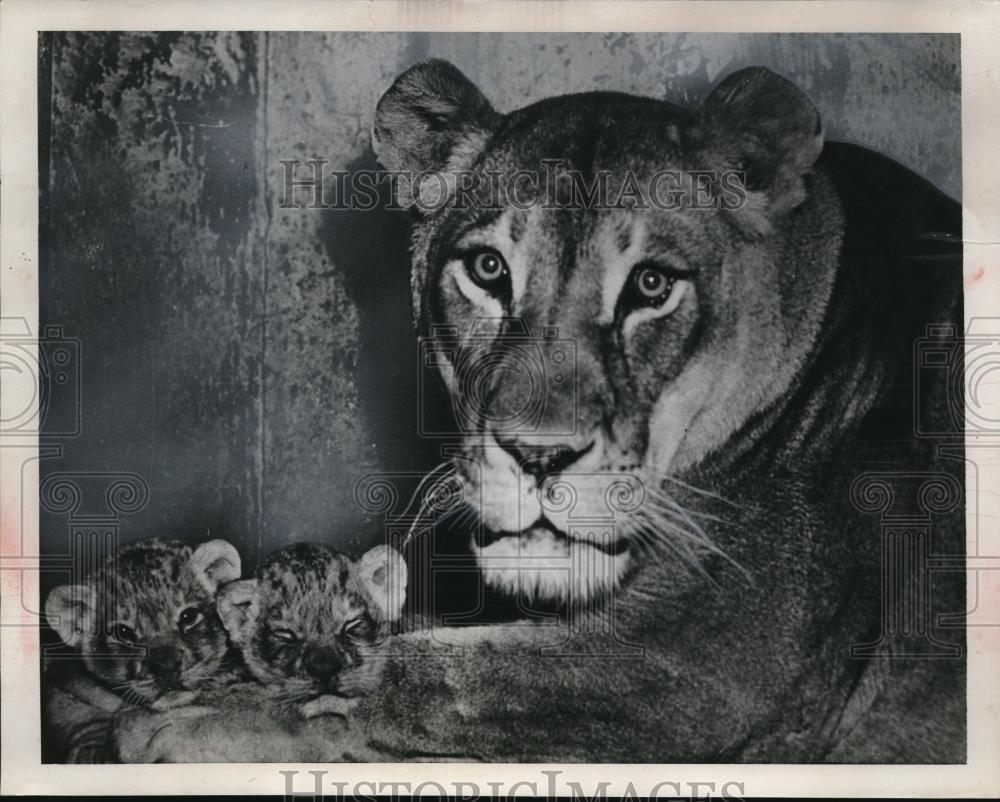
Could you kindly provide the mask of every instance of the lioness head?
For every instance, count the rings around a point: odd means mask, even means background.
[[[503,115],[453,66],[437,60],[418,64],[400,76],[378,103],[372,143],[384,168],[406,174],[397,184],[397,199],[418,212],[413,251],[413,301],[423,334],[445,333],[452,347],[440,349],[439,367],[457,410],[465,410],[463,446],[454,464],[467,499],[488,531],[473,544],[485,576],[494,585],[554,599],[592,595],[611,588],[656,545],[694,553],[710,546],[671,498],[672,481],[733,441],[752,418],[777,401],[793,382],[815,338],[831,288],[837,256],[836,205],[816,202],[823,185],[810,171],[823,147],[817,111],[796,87],[767,69],[746,69],[725,79],[696,110],[657,100],[604,92],[551,98]]]

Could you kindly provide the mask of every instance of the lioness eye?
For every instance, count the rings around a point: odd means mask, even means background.
[[[494,294],[498,293],[509,279],[509,269],[504,259],[497,251],[490,249],[484,249],[467,254],[464,258],[466,271],[475,283]]]
[[[137,644],[138,638],[136,631],[128,625],[123,623],[116,623],[113,629],[115,639],[126,644]]]
[[[666,300],[675,282],[675,278],[668,275],[659,268],[640,265],[633,269],[632,278],[634,287],[639,298],[653,304],[658,305]]]
[[[190,631],[199,626],[204,620],[204,614],[197,607],[189,607],[182,611],[178,619],[178,628],[183,633]]]
[[[295,643],[298,639],[297,635],[291,630],[283,628],[279,628],[271,631],[272,638],[285,643]]]
[[[619,320],[623,320],[632,312],[645,309],[647,318],[667,315],[673,312],[681,302],[690,278],[694,275],[691,271],[652,261],[643,261],[632,268],[618,301],[616,312]]]

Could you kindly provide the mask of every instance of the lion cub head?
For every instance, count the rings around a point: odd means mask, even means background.
[[[58,586],[48,596],[45,606],[46,620],[66,644],[78,650],[88,671],[131,704],[151,702],[169,690],[195,689],[217,674],[227,650],[227,636],[216,611],[215,596],[221,586],[240,577],[241,559],[235,548],[224,540],[212,540],[195,548],[178,542],[150,538],[123,546],[82,584]]]
[[[274,552],[260,565],[255,578],[231,584],[219,598],[219,611],[233,642],[241,650],[246,666],[258,680],[293,700],[305,700],[324,695],[356,696],[364,691],[366,649],[376,644],[386,633],[388,623],[398,619],[405,597],[407,575],[406,564],[395,550],[383,546],[372,549],[355,561],[323,545],[298,543]]]
[[[432,59],[401,74],[378,103],[372,142],[381,165],[398,176],[396,200],[417,212],[413,243],[413,304],[453,403],[464,441],[453,472],[482,527],[473,545],[487,581],[502,588],[555,599],[591,595],[613,588],[644,553],[697,555],[712,546],[677,503],[678,478],[731,446],[793,384],[819,331],[838,261],[840,210],[823,176],[810,172],[823,147],[819,116],[797,87],[767,69],[747,69],[726,77],[698,108],[683,108],[655,99],[602,91],[551,98],[503,115],[452,64]],[[612,529],[593,524],[614,517]]]

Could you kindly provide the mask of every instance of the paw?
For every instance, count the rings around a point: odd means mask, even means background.
[[[66,762],[70,764],[103,764],[117,762],[110,753],[107,746],[103,744],[87,744],[78,746],[70,750],[67,756]]]
[[[207,749],[203,744],[199,750],[198,732],[205,722],[211,723],[213,715],[217,713],[216,708],[199,705],[182,705],[171,709],[161,710],[154,709],[154,705],[129,710],[117,716],[114,734],[115,751],[122,763],[185,762],[191,762],[200,758],[191,756]]]
[[[189,705],[169,710],[165,720],[171,723],[191,719],[205,717],[218,712],[218,708],[209,706],[202,706]]]
[[[302,716],[307,719],[322,715],[336,715],[345,717],[358,705],[358,699],[328,695],[324,695],[303,704],[300,709]]]

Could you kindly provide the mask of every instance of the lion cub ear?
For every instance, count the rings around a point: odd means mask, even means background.
[[[469,167],[499,123],[501,118],[482,94],[456,67],[444,60],[432,59],[417,64],[399,76],[378,102],[372,134],[372,146],[379,161],[388,171],[407,172],[412,175],[460,170]],[[410,207],[414,202],[413,192],[418,189],[403,179],[396,182],[399,204]]]
[[[802,178],[818,158],[823,146],[821,121],[818,112],[803,92],[790,81],[765,68],[748,68],[733,73],[721,82],[704,101],[698,131],[700,144],[711,152],[719,155],[746,174],[747,190],[766,192],[771,210],[789,209],[799,204],[806,197]]]
[[[84,585],[63,585],[52,590],[45,603],[45,613],[48,624],[59,636],[66,645],[74,647],[79,645],[83,635],[92,628],[93,616],[97,606],[95,595],[92,589]]]
[[[252,639],[257,617],[256,591],[258,583],[256,579],[233,581],[222,588],[216,599],[216,606],[219,616],[233,643],[240,645],[246,644]]]
[[[221,586],[239,579],[241,575],[241,559],[237,550],[225,540],[215,539],[202,544],[194,551],[188,564],[198,582],[214,597]]]
[[[399,618],[406,596],[408,573],[405,561],[398,551],[388,546],[378,546],[365,553],[355,564],[356,575],[380,610],[385,621],[394,621]]]

